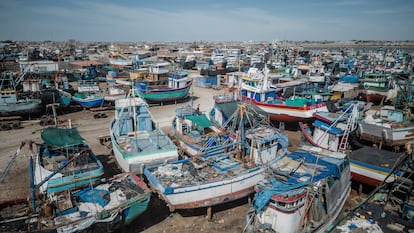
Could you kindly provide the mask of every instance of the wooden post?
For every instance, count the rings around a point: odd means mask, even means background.
[[[358,183],[358,195],[361,195],[362,193],[363,185],[360,183]]]
[[[211,207],[207,207],[207,220],[210,221],[212,220],[212,207],[210,206]]]

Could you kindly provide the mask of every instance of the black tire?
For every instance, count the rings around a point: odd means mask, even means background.
[[[42,126],[45,126],[46,125],[47,119],[41,119],[39,123],[41,127]]]
[[[53,125],[54,124],[54,120],[52,118],[48,118],[50,119],[47,119],[46,124],[49,125]]]
[[[10,130],[10,126],[9,123],[5,122],[6,123],[2,123],[0,126],[0,130],[3,131]]]
[[[14,129],[19,129],[20,127],[20,122],[19,121],[15,121],[11,123],[11,128]]]
[[[337,107],[336,106],[334,101],[329,100],[327,101],[326,102],[326,106],[329,112],[334,113],[338,112],[340,109]]]

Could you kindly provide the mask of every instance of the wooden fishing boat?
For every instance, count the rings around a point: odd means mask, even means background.
[[[25,115],[33,113],[37,113],[41,111],[42,103],[41,98],[35,98],[29,93],[33,93],[29,90],[27,90],[26,93],[20,93],[17,89],[19,84],[23,79],[25,72],[20,77],[16,77],[10,72],[3,72],[0,76],[0,96],[1,94],[0,103],[0,116],[6,116]],[[22,90],[25,91],[26,87]]]
[[[220,151],[224,152],[225,149],[235,142],[231,137],[230,133],[212,122],[207,118],[205,114],[200,112],[198,108],[194,108],[191,104],[177,109],[175,111],[176,115],[172,122],[172,130],[175,138],[185,154],[191,157],[196,155],[198,156],[215,151]]]
[[[151,103],[169,102],[187,98],[189,96],[192,82],[188,77],[188,71],[183,71],[169,72],[165,66],[168,67],[168,63],[161,63],[151,69],[151,66],[149,76],[146,80],[141,81],[135,80],[134,92],[135,96],[138,96],[144,99],[146,102]]]
[[[304,80],[298,80],[275,84],[271,84],[270,80],[268,76],[269,70],[267,68],[262,72],[256,73],[250,77],[242,77],[241,92],[243,100],[248,100],[267,113],[271,120],[286,122],[294,122],[312,119],[315,112],[324,111],[328,111],[321,95],[306,96],[292,95],[286,98],[281,98],[280,93],[283,89],[289,87],[293,88],[298,85],[303,85],[307,82]]]
[[[373,111],[367,112],[365,117],[360,118],[358,121],[358,131],[357,131],[359,138],[376,144],[380,144],[395,147],[400,147],[414,140],[414,118],[410,116],[408,112],[397,110],[392,106],[384,106],[378,111]]]
[[[176,146],[166,134],[160,129],[149,111],[148,104],[142,99],[138,97],[133,97],[131,93],[125,98],[121,99],[115,101],[115,116],[110,125],[110,134],[113,152],[120,168],[126,172],[133,172],[139,174],[143,174],[144,167],[164,163],[170,161],[176,161],[178,158],[178,150]]]
[[[93,185],[87,185],[73,189],[69,189],[43,196],[35,196],[37,186],[32,187],[34,193],[30,202],[27,198],[23,198],[4,202],[0,204],[0,210],[2,231],[11,232],[78,232],[86,230],[95,224],[105,225],[105,229],[113,231],[125,224],[129,224],[147,209],[151,196],[151,192],[144,182],[133,173],[121,173],[107,180],[103,180]]]
[[[380,102],[385,100],[389,94],[388,93],[394,88],[395,88],[393,80],[393,78],[387,74],[383,73],[366,73],[360,81],[364,89],[367,102],[380,103]]]
[[[171,210],[180,209],[190,209],[194,208],[207,207],[228,202],[242,198],[252,193],[255,185],[264,178],[265,164],[280,156],[286,152],[288,144],[287,137],[283,135],[275,128],[265,124],[256,126],[244,131],[244,119],[248,119],[246,115],[243,117],[237,117],[242,121],[233,123],[241,125],[237,137],[242,141],[231,151],[226,153],[220,152],[214,152],[203,155],[199,157],[195,157],[161,165],[146,168],[144,173],[153,188],[167,204]]]
[[[256,186],[256,193],[254,198],[253,207],[249,212],[247,216],[247,221],[246,232],[267,232],[271,231],[288,233],[311,232],[324,232],[336,218],[340,213],[351,191],[351,178],[349,162],[345,153],[334,152],[311,146],[304,146],[293,152],[278,158],[269,164],[270,173],[267,175],[270,177],[262,181]]]
[[[102,177],[104,173],[103,165],[86,143],[84,139],[80,135],[76,128],[54,128],[46,128],[41,131],[41,136],[43,140],[43,144],[38,144],[37,148],[38,152],[34,167],[34,172],[35,184],[39,186],[39,191],[47,193],[52,193],[74,188],[96,181]],[[47,182],[41,182],[47,178]]]
[[[352,179],[358,182],[372,186],[377,186],[383,183],[389,183],[393,182],[404,174],[400,169],[394,166],[399,163],[402,155],[394,152],[384,150],[380,150],[375,148],[365,146],[351,152],[349,156],[351,165]]]
[[[363,184],[373,186],[377,186],[385,182],[393,182],[398,177],[402,176],[403,174],[400,169],[394,170],[394,164],[397,164],[399,156],[397,153],[392,152],[365,146],[363,146],[352,151],[349,155],[352,179]],[[317,114],[316,119],[311,126],[306,123],[300,123],[302,133],[307,142],[308,142],[315,146],[329,150],[334,152],[347,149],[348,137],[355,128],[352,124],[352,114],[355,121],[357,116],[359,116],[357,108],[352,109],[351,116],[345,113],[351,109],[348,108],[344,114],[328,113],[325,114],[321,112]]]
[[[104,96],[100,94],[100,90],[99,85],[98,83],[92,80],[80,80],[78,86],[78,93],[77,93],[72,97],[72,101],[80,105],[85,108],[90,108],[102,106],[104,102]]]

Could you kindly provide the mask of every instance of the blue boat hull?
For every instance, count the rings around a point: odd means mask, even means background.
[[[72,98],[74,102],[82,106],[88,108],[97,107],[101,106],[104,102],[104,98],[103,97],[90,99],[81,99],[73,97],[74,98]]]

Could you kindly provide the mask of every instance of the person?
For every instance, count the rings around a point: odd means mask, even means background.
[[[89,75],[95,76],[96,74],[96,70],[94,65],[92,64],[90,64],[89,69]]]
[[[200,104],[198,104],[196,109],[195,112],[196,114],[200,114],[200,107],[199,109]]]

